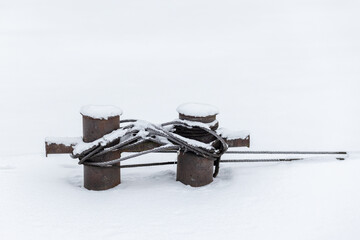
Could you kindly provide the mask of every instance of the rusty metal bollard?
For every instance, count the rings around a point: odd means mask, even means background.
[[[121,109],[110,106],[98,106],[90,105],[82,108],[81,113],[83,117],[83,142],[91,142],[119,128],[120,122],[120,116],[122,113]],[[120,168],[116,167],[100,167],[84,165],[84,187],[89,190],[106,190],[114,187],[120,184]],[[107,161],[120,158],[120,151],[113,151],[93,159],[92,160],[97,162],[100,161]],[[119,162],[118,166],[120,166]]]
[[[213,181],[213,175],[214,163],[213,161],[198,155],[192,152],[185,152],[180,149],[178,156],[176,180],[193,187],[198,187],[206,185]],[[216,130],[218,127],[218,123],[216,120],[216,115],[218,114],[218,110],[212,106],[204,104],[193,104],[184,104],[178,107],[177,109],[180,119],[189,121],[200,122],[208,124],[212,130]],[[214,137],[203,130],[199,128],[194,127],[191,129],[181,127],[177,127],[176,133],[182,136],[200,141],[206,143],[213,141]]]

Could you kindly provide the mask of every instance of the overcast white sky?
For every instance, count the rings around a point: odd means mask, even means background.
[[[360,71],[360,3],[356,1],[236,1],[232,0],[218,1],[190,0],[174,1],[36,1],[0,0],[0,66],[1,152],[10,153],[43,151],[43,141],[45,136],[81,136],[80,106],[87,104],[112,104],[124,109],[124,118],[140,118],[155,122],[163,122],[177,117],[176,108],[180,103],[192,101],[217,105],[221,112],[219,116],[220,124],[229,128],[250,130],[252,134],[252,147],[260,149],[327,149],[358,150],[360,141],[360,111],[359,107]],[[15,146],[14,142],[23,143],[21,149]]]

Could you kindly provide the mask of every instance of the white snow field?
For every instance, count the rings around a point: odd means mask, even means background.
[[[312,239],[317,240],[360,239],[360,38],[360,2],[351,0],[291,0],[287,1],[235,0],[214,1],[210,0],[134,0],[130,1],[60,0],[0,0],[0,239],[238,239]],[[300,150],[351,151],[349,158],[344,161],[329,157],[282,163],[244,163],[222,164],[219,175],[209,186],[192,188],[175,181],[176,166],[165,166],[122,170],[122,184],[108,191],[89,191],[83,188],[82,167],[67,155],[51,155],[45,159],[44,138],[49,137],[80,137],[82,133],[80,108],[89,104],[112,105],[123,109],[122,119],[135,118],[157,123],[169,121],[177,118],[176,108],[186,102],[198,102],[216,106],[220,112],[217,117],[221,127],[237,130],[249,130],[251,134],[251,150]],[[176,154],[151,154],[127,163],[175,160]],[[222,158],[237,158],[232,155]]]

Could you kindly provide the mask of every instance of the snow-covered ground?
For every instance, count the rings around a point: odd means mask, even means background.
[[[175,181],[176,166],[168,166],[122,170],[122,183],[114,189],[100,192],[86,190],[82,186],[82,169],[66,156],[56,156],[46,159],[43,155],[33,154],[0,158],[0,186],[1,190],[0,207],[0,239],[105,239],[265,239],[345,239],[359,239],[360,207],[359,175],[360,157],[341,161],[330,158],[320,160],[316,159],[286,163],[265,163],[223,164],[219,175],[211,185],[199,188],[192,188]],[[153,155],[150,160],[168,160],[176,156]]]
[[[271,163],[223,164],[218,178],[209,186],[194,189],[175,182],[175,166],[122,170],[122,184],[110,191],[94,192],[82,189],[82,168],[67,155],[44,157],[44,139],[48,136],[81,137],[81,107],[88,104],[108,104],[117,106],[125,110],[121,118],[138,118],[157,123],[172,120],[177,117],[176,107],[185,102],[204,102],[219,107],[219,126],[239,130],[250,130],[252,149],[273,150],[328,150],[360,151],[360,133],[360,2],[348,0],[293,0],[289,1],[233,0],[216,1],[196,0],[173,1],[151,0],[116,1],[74,0],[0,0],[0,239],[93,239],[98,238],[149,239],[215,239],[219,238],[242,239],[360,239],[360,206],[359,175],[360,157],[353,153],[345,162],[327,158],[285,163]],[[135,161],[173,160],[174,155],[153,154]]]

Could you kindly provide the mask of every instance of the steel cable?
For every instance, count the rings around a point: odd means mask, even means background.
[[[215,132],[207,127],[206,124],[198,123],[192,125],[180,120],[173,121],[157,125],[146,122],[133,119],[121,120],[120,123],[131,123],[119,129],[128,130],[124,135],[109,142],[104,147],[99,143],[97,145],[85,150],[78,154],[71,157],[79,158],[79,164],[103,167],[115,167],[117,163],[149,153],[169,151],[171,152],[180,150],[193,152],[198,155],[200,155],[212,161],[217,162],[214,176],[216,176],[218,171],[219,165],[218,163],[221,156],[227,151],[228,147],[224,139]],[[101,162],[93,160],[95,158],[112,151],[124,150],[147,142],[148,141],[155,142],[161,146],[148,150],[146,150],[117,159]],[[173,132],[174,130],[174,126],[181,126],[190,129],[194,127],[198,128],[213,136],[219,144],[219,147],[215,148],[213,143],[205,143],[192,139],[184,137]],[[169,130],[164,128],[169,126],[172,126]],[[114,145],[114,141],[119,143]]]

